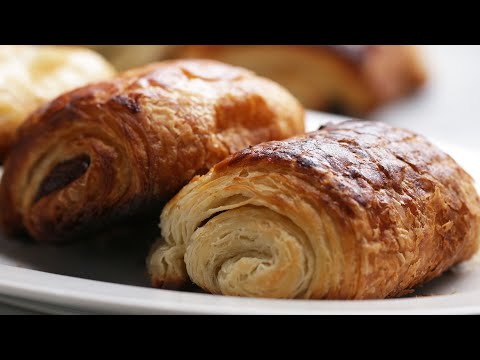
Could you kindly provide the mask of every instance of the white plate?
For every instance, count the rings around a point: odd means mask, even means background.
[[[177,314],[181,313],[212,314],[300,313],[307,314],[455,314],[480,313],[480,262],[479,258],[454,269],[416,292],[416,297],[375,301],[282,301],[221,297],[202,294],[182,293],[148,288],[148,280],[145,274],[144,260],[146,249],[140,243],[119,244],[114,248],[81,244],[60,248],[47,247],[7,240],[0,234],[0,301],[36,312],[57,313],[148,313]],[[480,131],[478,92],[480,51],[480,46],[429,46],[424,48],[430,76],[429,84],[420,94],[382,109],[371,117],[377,120],[381,120],[425,134],[455,158],[480,182],[480,144],[477,139]],[[323,121],[330,120],[330,116],[309,113],[309,130],[313,130]]]
[[[148,287],[148,281],[145,271],[144,259],[147,249],[134,240],[128,245],[124,243],[113,248],[83,243],[58,248],[26,243],[0,236],[0,269],[0,302],[35,311],[59,314],[75,313],[194,314],[360,314],[407,313],[437,314],[450,313],[480,313],[480,268],[478,259],[461,265],[416,292],[414,297],[376,301],[298,301],[250,299],[227,297],[152,289]],[[475,164],[480,154],[447,145],[440,145],[461,163],[475,178],[480,180],[480,171]],[[317,113],[308,113],[308,128],[313,131],[323,122],[339,118]]]

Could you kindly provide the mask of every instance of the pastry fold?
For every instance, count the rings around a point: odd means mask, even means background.
[[[77,47],[4,45],[0,45],[0,164],[3,160],[14,140],[16,130],[30,114],[39,106],[65,92],[94,81],[104,80],[113,77],[115,73],[113,67],[104,59],[93,51]]]
[[[260,144],[234,154],[217,165],[206,175],[197,177],[166,205],[161,215],[162,239],[154,246],[148,259],[148,268],[155,287],[178,288],[190,280],[208,292],[215,294],[272,298],[337,299],[365,299],[395,297],[405,294],[418,285],[437,277],[453,265],[470,258],[479,246],[480,202],[471,177],[449,156],[420,136],[382,123],[353,121],[331,124],[316,132],[287,140]]]
[[[399,46],[377,45],[275,45],[189,45],[179,50],[178,56],[187,57],[197,57],[214,59],[238,66],[243,66],[263,76],[273,79],[288,89],[308,108],[354,116],[364,116],[384,104],[410,94],[422,86],[426,79],[425,67],[416,47],[403,45]]]
[[[64,94],[35,112],[19,130],[18,138],[6,163],[0,188],[1,222],[8,233],[27,232],[31,237],[44,242],[57,242],[73,238],[129,216],[149,211],[159,214],[164,203],[168,200],[196,175],[208,172],[209,168],[232,153],[254,144],[274,139],[282,139],[304,132],[303,109],[296,99],[280,86],[243,69],[226,65],[213,61],[180,60],[160,63],[129,71],[111,80],[90,85]]]

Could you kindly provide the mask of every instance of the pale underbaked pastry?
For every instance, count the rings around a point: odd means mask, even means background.
[[[319,131],[288,140],[261,144],[238,152],[215,166],[207,175],[196,178],[166,205],[161,216],[162,239],[154,247],[147,263],[155,287],[179,288],[190,279],[206,291],[216,294],[273,298],[336,299],[364,299],[393,297],[407,293],[416,286],[438,276],[453,265],[469,258],[476,252],[479,244],[480,202],[471,178],[453,159],[421,137],[407,131],[376,122],[348,121],[336,125],[331,124]]]
[[[27,232],[31,237],[44,242],[57,242],[78,237],[83,233],[104,228],[112,222],[141,213],[153,211],[158,216],[164,203],[168,200],[196,175],[208,172],[209,168],[232,153],[254,144],[274,139],[282,139],[304,132],[304,111],[296,99],[282,87],[249,71],[212,61],[179,60],[160,63],[126,72],[111,80],[90,85],[62,95],[34,113],[19,130],[17,140],[6,162],[0,189],[1,222],[8,233]]]
[[[0,50],[0,161],[3,159],[11,144],[17,128],[33,110],[45,102],[51,100],[62,93],[91,82],[111,78],[115,73],[113,67],[99,55],[87,49],[71,47],[47,46],[1,45]]]
[[[361,45],[234,45],[192,45],[183,47],[178,56],[182,57],[209,58],[248,68],[281,84],[291,91],[307,108],[355,116],[364,116],[381,105],[409,94],[421,87],[426,79],[426,72],[416,46]]]
[[[107,58],[118,70],[126,70],[167,59],[172,57],[178,47],[171,45],[89,45],[88,47],[97,51]]]
[[[113,68],[106,60],[96,53],[88,49],[71,47],[51,46],[0,45],[0,164],[4,158],[13,140],[16,130],[29,114],[46,101],[51,100],[64,92],[94,81],[102,80],[112,77],[115,73]]]

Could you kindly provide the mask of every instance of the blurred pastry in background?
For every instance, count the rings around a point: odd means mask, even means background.
[[[172,57],[178,47],[171,45],[88,45],[87,47],[91,48],[105,56],[116,68],[116,69],[121,71],[144,65],[149,63],[163,60]]]
[[[286,45],[190,45],[182,48],[178,56],[190,58],[209,58],[247,68],[262,76],[270,78],[288,88],[307,108],[353,116],[364,116],[386,103],[410,94],[422,86],[426,79],[426,73],[416,46],[360,45],[316,45],[312,46]]]
[[[84,48],[52,46],[1,45],[0,50],[0,164],[4,159],[13,141],[17,129],[31,112],[44,103],[53,99],[62,93],[94,81],[104,80],[111,77],[115,74],[115,70],[105,59],[95,52]]]

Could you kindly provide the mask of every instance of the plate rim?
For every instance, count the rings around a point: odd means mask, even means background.
[[[372,300],[287,300],[233,297],[183,292],[117,284],[48,273],[36,270],[19,268],[7,265],[0,265],[0,293],[13,298],[58,306],[62,308],[105,313],[132,314],[208,314],[215,315],[266,314],[331,315],[372,314],[376,315],[391,314],[416,314],[420,315],[439,314],[480,314],[480,290],[476,291],[446,295],[424,296],[394,299]],[[62,286],[51,286],[56,283]]]
[[[54,306],[66,311],[70,309],[75,313],[88,311],[94,313],[137,314],[208,314],[212,315],[225,314],[310,314],[328,315],[339,314],[343,315],[360,314],[480,314],[480,289],[469,292],[455,293],[448,295],[422,296],[396,299],[372,300],[287,300],[244,298],[172,291],[106,282],[62,275],[8,265],[0,264],[0,303],[2,294],[11,302],[18,298],[18,303],[43,309],[47,312],[55,313]],[[316,118],[322,117],[322,122],[332,121],[342,117],[307,110],[307,117]],[[456,145],[442,143],[447,149]],[[471,153],[472,149],[459,147]],[[437,143],[434,139],[429,138],[432,142]]]

